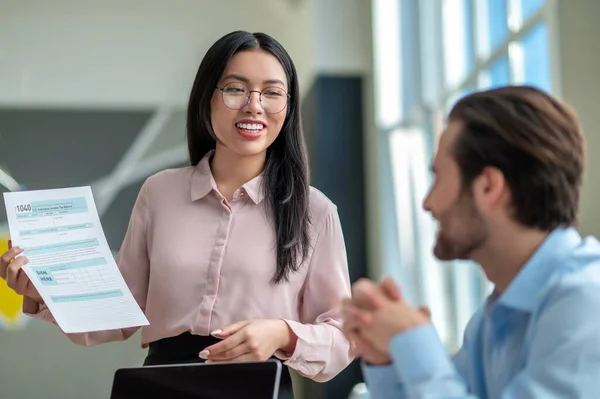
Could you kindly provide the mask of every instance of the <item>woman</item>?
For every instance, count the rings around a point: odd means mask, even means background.
[[[125,239],[117,257],[117,263],[132,293],[150,321],[150,325],[142,328],[142,347],[149,347],[145,365],[200,361],[199,357],[209,362],[236,361],[262,361],[275,356],[304,376],[319,381],[330,380],[351,362],[348,343],[341,332],[337,305],[350,291],[344,241],[336,207],[321,193],[308,185],[307,158],[300,117],[298,77],[292,60],[280,44],[265,34],[237,31],[224,36],[209,49],[200,66],[192,88],[188,109],[187,136],[191,166],[163,171],[147,179],[141,189],[134,207]],[[1,257],[0,274],[17,293],[24,295],[24,312],[36,318],[54,322],[53,317],[24,273],[18,273],[27,260],[22,256],[10,263],[22,250],[13,247]],[[67,335],[73,342],[86,346],[127,339],[138,329],[127,329]],[[290,373],[284,373],[281,397],[292,397]]]

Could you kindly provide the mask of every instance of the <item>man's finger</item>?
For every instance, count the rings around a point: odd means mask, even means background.
[[[370,348],[370,346],[368,342],[367,342],[362,338],[358,336],[357,337],[354,342],[355,342],[355,350],[358,354],[354,356],[361,356],[368,352]]]
[[[355,329],[361,327],[367,327],[371,325],[373,321],[373,317],[371,313],[354,307],[345,307],[342,313],[344,320],[344,328]]]
[[[339,305],[343,308],[345,306],[353,305],[353,301],[352,298],[344,298],[343,300],[342,298],[341,305]]]
[[[354,305],[364,309],[375,310],[379,309],[385,303],[385,297],[378,286],[370,280],[365,279],[361,279],[355,283],[352,288]]]
[[[356,343],[356,334],[351,334],[353,335],[347,336],[350,346],[349,351],[350,356],[357,358],[362,356],[362,353],[359,346]]]
[[[386,277],[380,284],[382,290],[387,297],[392,300],[397,301],[402,299],[402,294],[400,289],[397,283],[390,277]]]
[[[350,354],[354,357],[359,357],[363,356],[368,348],[368,346],[365,340],[361,334],[359,330],[355,330],[349,334],[349,340],[351,343],[351,347]]]
[[[353,294],[356,290],[368,290],[372,288],[376,287],[376,285],[372,280],[365,278],[359,278],[352,286],[352,290]]]
[[[360,332],[357,332],[352,335],[352,341],[350,355],[357,358],[362,357],[366,354],[373,351],[373,347],[365,338]]]

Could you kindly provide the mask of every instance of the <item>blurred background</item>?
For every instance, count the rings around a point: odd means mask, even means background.
[[[146,177],[165,168],[187,165],[184,110],[195,73],[206,50],[217,39],[232,30],[264,31],[283,43],[295,62],[300,76],[305,128],[312,162],[312,183],[337,203],[346,239],[352,279],[394,275],[412,303],[429,305],[439,333],[450,351],[457,349],[467,320],[489,291],[476,266],[468,262],[441,264],[431,256],[435,224],[419,207],[430,183],[429,164],[448,109],[457,98],[474,90],[512,83],[526,83],[538,86],[568,101],[579,112],[588,140],[588,171],[600,167],[600,137],[595,129],[600,123],[597,101],[600,85],[597,73],[600,63],[600,3],[596,0],[103,0],[0,0],[0,191],[91,185],[109,244],[118,252],[138,190]],[[21,315],[21,298],[11,294],[0,281],[0,398],[108,398],[115,369],[139,365],[146,354],[139,347],[139,333],[125,342],[84,349],[73,344],[55,328]],[[332,381],[322,385],[295,378],[298,398],[360,398],[362,376],[355,363]],[[587,176],[583,193],[580,230],[584,234],[600,234],[600,213],[596,212],[600,183]],[[0,253],[5,251],[8,232],[4,203],[0,197]]]

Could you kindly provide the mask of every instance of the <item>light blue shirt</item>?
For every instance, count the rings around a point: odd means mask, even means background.
[[[453,359],[449,357],[434,328],[429,325],[412,329],[396,336],[390,341],[390,351],[393,364],[389,366],[362,366],[371,398],[450,399],[529,399],[600,398],[600,243],[594,238],[583,239],[573,228],[553,230],[503,294],[499,296],[492,294],[471,319],[465,331],[463,346]]]

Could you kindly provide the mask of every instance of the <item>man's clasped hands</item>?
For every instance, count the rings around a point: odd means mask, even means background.
[[[342,301],[342,313],[344,320],[344,333],[350,342],[354,356],[361,357],[368,363],[374,365],[382,365],[391,363],[388,348],[391,340],[397,335],[417,327],[430,324],[430,311],[424,307],[416,309],[405,300],[398,285],[389,277],[378,284],[366,279],[359,280],[352,286],[352,297]]]

